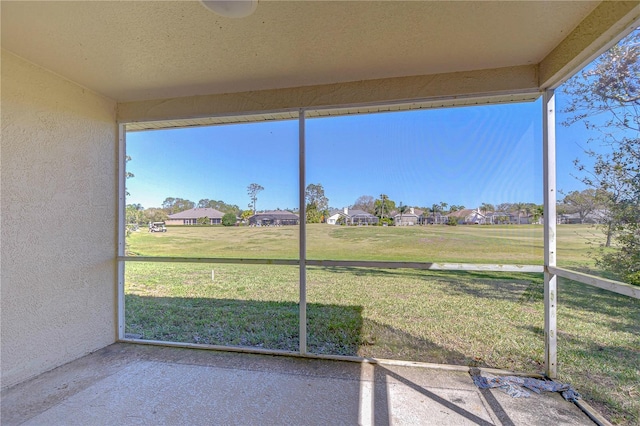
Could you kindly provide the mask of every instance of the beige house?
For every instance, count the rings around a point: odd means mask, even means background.
[[[417,225],[422,223],[422,217],[423,211],[412,207],[405,212],[401,214],[398,212],[392,214],[394,221],[394,225],[399,226],[410,226]]]
[[[124,250],[125,133],[139,130],[316,116],[357,113],[472,104],[532,101],[544,97],[545,112],[553,106],[553,89],[639,23],[640,2],[288,2],[260,1],[254,14],[241,20],[217,16],[195,1],[141,2],[90,1],[74,2],[51,1],[43,2],[1,1],[1,113],[2,132],[1,321],[1,386],[12,386],[124,338],[121,278],[127,261]],[[555,374],[555,340],[547,338],[549,375]],[[548,311],[547,336],[555,336],[555,311]],[[546,262],[548,280],[555,280],[554,257]],[[545,138],[554,139],[552,128],[545,124]],[[49,221],[42,218],[55,218],[55,233]]]
[[[187,210],[175,214],[169,215],[166,221],[166,225],[196,225],[201,223],[203,219],[207,219],[208,224],[213,225],[218,225],[222,224],[222,218],[224,213],[212,208],[195,208]]]
[[[462,209],[445,215],[446,221],[454,219],[458,224],[483,224],[487,223],[487,219],[486,215],[482,213],[479,209]]]

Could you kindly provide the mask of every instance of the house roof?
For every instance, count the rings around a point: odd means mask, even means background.
[[[212,208],[195,208],[187,210],[174,214],[168,216],[169,219],[197,219],[207,217],[211,219],[214,218],[222,218],[225,213],[224,213]]]
[[[452,212],[444,216],[448,217],[465,218],[473,214],[475,214],[479,216],[485,217],[485,215],[475,209],[464,209],[453,212]]]
[[[496,212],[488,212],[486,213],[486,217],[505,217],[512,216],[512,214],[508,212],[502,212],[498,211]]]
[[[426,99],[437,106],[466,102],[467,97],[483,97],[491,102],[538,98],[541,88],[551,87],[614,43],[640,16],[640,3],[599,1],[445,2],[426,1],[342,2],[308,1],[289,2],[261,0],[254,14],[242,19],[225,18],[209,11],[196,1],[121,2],[117,1],[1,1],[1,48],[118,102],[118,118],[121,122],[190,119],[182,125],[197,125],[211,115],[346,105],[344,113],[380,109],[373,102],[416,102]],[[203,95],[220,95],[215,102]]]
[[[402,217],[419,217],[419,214],[413,213],[409,212],[411,211],[407,211],[403,213],[402,212]],[[392,212],[391,216],[392,215],[394,217],[400,217],[400,213],[398,212]]]

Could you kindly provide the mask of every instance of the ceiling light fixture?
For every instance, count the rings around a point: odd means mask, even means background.
[[[257,9],[258,0],[201,0],[201,3],[209,10],[222,16],[230,18],[243,18],[252,14]]]

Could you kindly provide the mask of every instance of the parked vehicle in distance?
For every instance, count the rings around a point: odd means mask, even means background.
[[[168,231],[166,229],[165,222],[150,222],[149,225],[149,232],[164,232]]]

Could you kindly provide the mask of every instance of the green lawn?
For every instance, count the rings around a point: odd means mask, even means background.
[[[379,227],[350,227],[313,224],[307,226],[307,256],[311,259],[356,260],[378,260],[489,263],[542,264],[543,254],[543,229],[541,225],[501,226],[453,226]],[[296,259],[298,255],[298,227],[169,227],[167,233],[134,232],[128,239],[130,255],[153,256]],[[558,254],[559,264],[592,266],[593,262],[589,258],[587,241],[602,242],[602,235],[595,228],[585,225],[559,225],[558,230]]]
[[[531,373],[543,370],[543,282],[541,274],[489,273],[313,267],[308,269],[308,345],[311,352],[497,367]],[[289,266],[127,262],[126,267],[126,332],[140,334],[146,339],[298,350],[298,268]],[[636,424],[640,422],[640,305],[639,301],[560,279],[558,308],[559,380],[570,382],[615,424]],[[534,226],[339,227],[313,224],[308,227],[308,258],[316,259],[405,260],[445,262],[542,264],[542,227]],[[297,227],[267,228],[171,227],[166,234],[133,233],[128,240],[130,253],[149,256],[297,258]],[[587,253],[593,228],[571,225],[558,227],[559,264],[590,270],[594,266]]]

